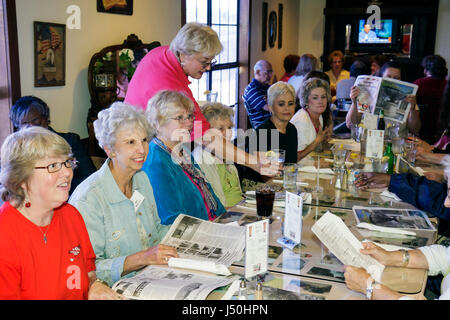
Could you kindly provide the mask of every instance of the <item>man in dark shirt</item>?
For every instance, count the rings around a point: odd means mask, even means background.
[[[253,128],[257,128],[261,124],[268,118],[270,117],[270,112],[268,111],[267,100],[267,93],[273,73],[272,65],[267,60],[259,60],[254,67],[254,79],[246,88],[242,97],[249,117],[250,122]]]

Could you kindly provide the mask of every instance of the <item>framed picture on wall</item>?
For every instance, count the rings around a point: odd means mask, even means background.
[[[65,86],[66,57],[66,25],[53,23],[34,21],[34,57],[35,69],[34,86],[38,87]]]
[[[97,11],[100,12],[117,14],[132,15],[133,13],[133,0],[97,0]]]

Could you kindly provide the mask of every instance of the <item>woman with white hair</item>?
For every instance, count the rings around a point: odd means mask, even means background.
[[[148,156],[143,168],[151,182],[155,186],[154,193],[159,214],[162,224],[167,225],[172,224],[179,214],[184,214],[211,221],[226,211],[221,202],[217,197],[205,176],[193,159],[190,151],[186,144],[190,147],[190,137],[194,119],[194,106],[191,100],[180,92],[164,90],[155,95],[149,102],[146,114],[149,122],[156,130],[156,137],[151,141]]]
[[[290,122],[296,126],[298,137],[298,145],[299,161],[305,157],[317,147],[331,138],[332,130],[332,126],[328,123],[324,122],[323,115],[327,110],[327,106],[331,101],[330,85],[324,80],[317,78],[312,78],[303,82],[299,93],[300,104],[302,107],[292,118]]]
[[[85,224],[79,212],[72,205],[66,204],[76,163],[69,145],[62,137],[46,129],[37,126],[23,129],[7,137],[1,149],[1,197],[5,202],[0,209],[0,300],[56,300],[109,299],[120,298],[116,293],[96,280],[95,256]]]
[[[234,162],[236,154],[237,162],[267,175],[273,175],[277,173],[279,168],[275,166],[270,166],[263,155],[249,155],[226,140],[214,129],[210,130],[210,124],[205,118],[189,87],[189,77],[196,79],[201,79],[204,73],[211,70],[212,66],[216,63],[215,57],[222,51],[223,47],[216,32],[211,27],[198,23],[187,23],[179,31],[169,46],[158,47],[150,51],[139,64],[128,87],[125,102],[146,110],[149,99],[156,95],[160,90],[170,90],[180,92],[187,96],[193,103],[196,129],[191,131],[191,139],[202,145],[206,146],[220,158]],[[227,148],[222,148],[223,144]]]
[[[72,195],[69,202],[75,206],[81,213],[85,221],[96,256],[96,265],[99,278],[111,285],[123,277],[131,277],[139,270],[148,265],[159,264],[167,264],[169,257],[178,257],[176,249],[159,244],[168,229],[160,224],[152,187],[147,176],[141,169],[147,157],[150,137],[153,133],[142,111],[121,102],[117,102],[98,114],[98,118],[94,123],[95,136],[108,157],[102,167],[79,185]]]
[[[292,85],[280,81],[269,87],[267,101],[271,116],[267,119],[255,130],[257,138],[256,137],[257,144],[251,143],[253,139],[250,139],[249,152],[257,151],[255,150],[266,152],[273,149],[278,149],[285,150],[285,163],[297,163],[297,129],[290,121],[294,115],[295,111],[295,90]]]
[[[387,251],[370,242],[368,243],[363,243],[364,248],[361,253],[369,255],[384,265],[388,266],[427,269],[429,277],[441,274],[445,277],[442,280],[439,300],[450,300],[450,248],[442,245],[432,245],[409,251]],[[399,299],[412,299],[394,291],[383,285],[378,283],[363,269],[350,266],[347,266],[344,274],[347,286],[351,289],[366,294],[368,299],[382,300]],[[443,191],[445,195],[444,207],[450,208],[450,155],[442,160],[445,167],[445,174],[447,178],[447,190]]]
[[[201,146],[197,146],[193,151],[193,155],[196,162],[198,164],[208,180],[217,196],[225,207],[232,207],[238,203],[243,199],[239,176],[237,169],[233,163],[226,163],[212,154]],[[225,106],[221,103],[206,103],[202,108],[202,112],[211,125],[211,127],[217,129],[229,142],[232,138],[232,134],[234,110],[230,107]]]

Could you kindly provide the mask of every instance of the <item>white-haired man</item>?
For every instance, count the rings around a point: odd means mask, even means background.
[[[246,88],[242,97],[248,114],[251,125],[255,129],[267,119],[271,116],[267,103],[267,93],[273,74],[272,64],[265,60],[259,60],[254,67],[254,78],[250,84]]]

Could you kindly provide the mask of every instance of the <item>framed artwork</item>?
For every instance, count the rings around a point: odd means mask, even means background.
[[[275,11],[272,11],[269,16],[269,30],[268,34],[269,44],[270,48],[272,48],[276,45],[275,44],[277,37],[277,30],[278,26],[277,19],[277,15]]]
[[[34,54],[35,72],[34,83],[35,87],[65,86],[66,59],[66,25],[53,23],[34,21]]]
[[[117,14],[132,15],[133,13],[133,0],[97,0],[97,11],[100,12]]]
[[[283,36],[283,17],[284,9],[283,4],[279,4],[278,17],[278,48],[280,49],[282,48]]]
[[[267,25],[268,13],[268,4],[267,2],[263,2],[262,7],[263,12],[262,13],[262,51],[266,51],[267,47],[267,29],[268,23]]]

